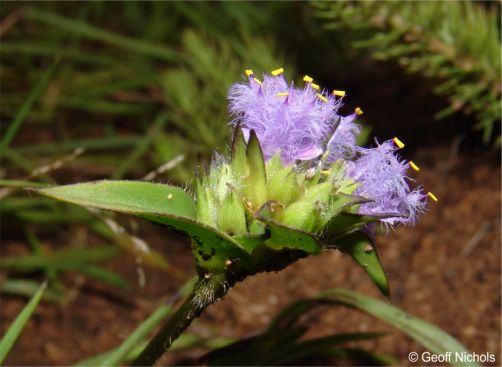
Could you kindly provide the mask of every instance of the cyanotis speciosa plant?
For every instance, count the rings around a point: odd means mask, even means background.
[[[438,201],[432,193],[424,194],[421,188],[410,188],[407,169],[420,170],[415,163],[403,161],[395,152],[405,146],[397,137],[370,148],[357,147],[356,140],[361,128],[354,121],[363,112],[359,107],[350,115],[341,117],[338,113],[345,91],[335,90],[331,93],[322,89],[308,75],[303,78],[304,85],[299,88],[287,83],[281,67],[260,79],[250,70],[245,70],[247,82],[233,85],[229,91],[229,108],[232,118],[230,124],[235,128],[230,159],[218,157],[209,168],[209,172],[198,181],[196,189],[196,210],[197,220],[226,233],[242,246],[248,254],[251,262],[244,273],[273,270],[309,253],[319,253],[322,248],[340,248],[347,236],[355,232],[366,233],[368,223],[381,222],[386,227],[402,224],[412,224],[425,209],[427,198]],[[236,259],[215,256],[217,249],[209,250],[194,240],[193,250],[199,268],[210,273],[232,270]],[[285,264],[279,265],[282,250],[287,252]],[[271,266],[270,256],[279,262]],[[307,245],[305,237],[313,240]]]
[[[222,296],[235,282],[258,272],[280,270],[300,258],[319,253],[324,249],[339,249],[353,258],[385,294],[389,292],[387,279],[371,239],[372,227],[379,223],[385,229],[402,224],[413,224],[426,207],[428,198],[438,201],[432,193],[424,194],[420,187],[411,188],[407,170],[420,170],[414,162],[402,160],[396,152],[405,145],[396,137],[370,148],[359,147],[356,143],[360,128],[355,120],[364,112],[359,108],[346,117],[338,114],[346,92],[322,90],[309,76],[305,76],[301,88],[287,83],[281,67],[260,79],[250,70],[246,70],[247,82],[233,85],[229,91],[229,109],[234,130],[230,157],[219,155],[198,180],[195,188],[196,200],[187,192],[177,187],[142,181],[102,181],[37,189],[37,193],[71,203],[135,215],[170,227],[191,236],[193,253],[201,287],[207,290],[208,299],[200,304],[209,304],[217,295]]]

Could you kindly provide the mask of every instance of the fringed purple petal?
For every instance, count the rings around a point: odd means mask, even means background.
[[[392,225],[400,224],[413,224],[418,216],[425,210],[425,196],[419,187],[411,192],[406,174],[408,166],[405,162],[401,161],[395,153],[397,149],[392,141],[387,141],[374,148],[357,148],[357,160],[347,163],[347,170],[348,176],[357,181],[359,185],[354,194],[366,197],[372,201],[361,205],[359,212],[364,215],[395,213],[399,216],[383,219],[382,222]]]
[[[308,84],[300,89],[288,84],[282,75],[278,76],[265,75],[261,85],[253,77],[249,78],[248,83],[236,84],[230,88],[228,96],[230,101],[229,108],[232,118],[231,125],[241,124],[246,137],[251,129],[255,130],[261,144],[266,160],[279,151],[284,164],[288,164],[298,160],[308,160],[316,158],[323,153],[324,145],[339,118],[337,111],[341,104],[340,100],[323,92],[316,91]]]

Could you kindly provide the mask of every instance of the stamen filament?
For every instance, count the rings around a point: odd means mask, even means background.
[[[324,102],[328,102],[328,99],[321,94],[319,93],[317,93],[316,96],[321,100]]]

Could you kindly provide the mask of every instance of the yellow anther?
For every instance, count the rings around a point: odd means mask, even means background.
[[[316,83],[311,83],[311,87],[316,90],[319,90],[320,89],[319,85],[315,84]]]
[[[399,149],[401,149],[405,147],[405,144],[396,137],[394,137],[393,140],[396,145]]]
[[[321,94],[319,93],[317,93],[316,96],[321,100],[324,102],[328,102],[328,99]]]
[[[275,76],[281,75],[284,71],[285,70],[281,67],[282,68],[279,68],[275,70],[274,70],[270,73]]]
[[[363,112],[361,108],[360,107],[356,107],[355,109],[355,113],[359,116],[363,114]]]
[[[246,68],[245,73],[248,77],[253,75],[253,73],[254,75],[253,70],[249,69],[247,69]]]
[[[290,94],[287,92],[279,92],[281,93],[276,93],[276,96],[281,97],[286,97]]]
[[[172,192],[171,194],[170,192],[167,196],[168,201],[169,200],[172,200],[173,196]]]
[[[336,96],[343,97],[346,95],[346,92],[341,90],[333,90],[332,94]]]
[[[412,161],[409,161],[409,164],[412,169],[418,172],[419,170],[420,172],[420,168]]]
[[[260,79],[255,78],[253,78],[254,81],[260,85],[264,84],[259,80]]]
[[[322,170],[321,173],[322,174],[326,176],[328,176],[332,173],[331,172],[330,170]]]
[[[433,201],[438,202],[438,198],[431,192],[429,192],[428,191],[427,196],[430,197]]]
[[[308,83],[312,83],[313,82],[313,78],[307,75],[306,74],[303,78],[303,81]]]

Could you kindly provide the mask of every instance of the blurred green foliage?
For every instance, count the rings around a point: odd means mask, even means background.
[[[501,55],[500,32],[500,4],[495,2],[490,4],[475,3],[468,1],[429,1],[407,2],[359,1],[338,1],[334,2],[315,2],[316,15],[322,19],[326,30],[351,31],[355,47],[370,49],[377,60],[395,60],[408,71],[422,74],[440,81],[434,90],[436,93],[447,96],[450,102],[450,106],[437,113],[436,118],[442,118],[459,110],[476,117],[475,129],[483,130],[483,141],[489,144],[501,118]]]
[[[215,148],[222,149],[228,136],[226,105],[226,92],[230,84],[240,79],[244,66],[267,70],[284,64],[283,58],[275,55],[272,42],[263,37],[250,36],[264,19],[263,14],[250,4],[222,3],[214,6],[206,3],[129,3],[112,9],[115,15],[111,21],[108,12],[112,10],[104,3],[94,2],[82,6],[46,4],[13,8],[8,16],[17,17],[17,23],[5,33],[0,49],[2,56],[1,83],[7,92],[1,102],[2,114],[8,119],[16,114],[26,95],[26,88],[37,83],[41,71],[49,65],[59,64],[40,100],[33,106],[25,123],[33,127],[33,138],[28,146],[17,147],[32,160],[48,142],[52,147],[41,152],[58,154],[78,146],[89,150],[112,148],[125,134],[129,138],[116,148],[128,148],[131,152],[117,164],[116,172],[111,166],[109,175],[118,178],[136,172],[146,172],[180,154],[185,156],[184,162],[169,175],[186,182],[192,177],[193,168],[201,159],[207,159]],[[150,127],[155,120],[163,117],[165,121],[152,131]],[[44,139],[40,129],[46,129],[51,136]]]

